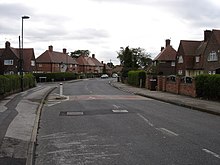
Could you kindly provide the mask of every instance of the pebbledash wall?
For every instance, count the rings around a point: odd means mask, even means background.
[[[152,84],[157,78],[156,90],[159,91],[168,92],[176,94],[184,95],[194,97],[198,96],[196,94],[196,92],[195,79],[192,80],[192,83],[187,83],[181,82],[181,78],[180,77],[176,77],[174,82],[170,80],[165,76],[159,76],[155,77],[151,76],[147,76],[146,81],[146,88],[152,90]]]

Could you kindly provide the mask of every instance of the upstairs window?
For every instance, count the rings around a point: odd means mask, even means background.
[[[13,65],[13,60],[4,60],[4,65]]]
[[[216,52],[214,51],[213,50],[210,54],[209,52],[208,59],[206,60],[211,61],[218,61],[218,56]]]
[[[178,58],[178,63],[183,63],[183,58],[184,57],[180,56]]]
[[[200,61],[200,57],[198,56],[196,56],[196,63],[199,63]]]
[[[175,61],[172,61],[171,64],[172,67],[175,67]]]
[[[35,66],[35,61],[33,60],[31,60],[31,66]]]

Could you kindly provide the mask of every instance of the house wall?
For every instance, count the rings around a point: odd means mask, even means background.
[[[2,67],[2,74],[9,74],[9,72],[13,72],[14,74],[18,74],[19,70],[20,70],[19,65],[20,67],[19,60],[10,49],[5,49],[5,50],[2,55],[0,61],[1,59]],[[4,65],[4,60],[13,60],[13,65]]]
[[[212,35],[207,45],[204,55],[204,72],[207,73],[211,73],[213,74],[216,70],[216,69],[220,68],[220,45],[218,45],[218,43],[215,37],[213,36],[215,35]],[[218,60],[216,61],[208,61],[208,57],[209,55],[212,51],[216,52],[218,57]]]
[[[175,66],[171,66],[171,63],[173,62],[169,61],[158,61],[157,68],[157,73],[160,75],[171,75],[176,74],[176,71],[175,68],[176,70]]]

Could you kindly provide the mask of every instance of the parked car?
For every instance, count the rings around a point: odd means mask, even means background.
[[[106,74],[104,74],[100,77],[103,79],[110,77]]]
[[[112,75],[113,78],[117,78],[119,76],[115,73],[113,74]]]

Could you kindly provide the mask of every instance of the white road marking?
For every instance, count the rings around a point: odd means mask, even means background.
[[[165,128],[156,128],[156,129],[165,134],[172,136],[178,136],[178,134]]]
[[[117,109],[118,110],[112,110],[112,112],[117,113],[127,113],[129,111],[125,110],[121,110]]]
[[[113,106],[115,109],[119,109],[121,107],[114,104]]]
[[[143,119],[146,123],[152,127],[154,126],[149,120],[142,115],[138,113],[137,114],[138,116]]]
[[[203,150],[202,148],[203,151],[207,153],[212,155],[217,158],[220,159],[220,155],[217,154],[209,150],[204,148]]]

